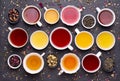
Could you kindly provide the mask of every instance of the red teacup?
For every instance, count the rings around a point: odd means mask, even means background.
[[[72,36],[69,30],[63,27],[59,27],[57,28],[56,28],[51,32],[50,37],[50,42],[53,47],[57,49],[62,50],[68,48],[71,50],[73,50],[73,47],[70,45],[72,41]]]
[[[19,27],[12,29],[9,27],[8,30],[9,28],[10,32],[8,36],[8,40],[11,45],[16,48],[20,48],[26,45],[28,40],[28,35],[26,31],[22,28]]]
[[[82,66],[85,71],[89,73],[93,73],[97,71],[98,71],[101,66],[101,61],[99,57],[101,56],[101,52],[99,52],[96,54],[91,53],[84,56],[82,60]]]

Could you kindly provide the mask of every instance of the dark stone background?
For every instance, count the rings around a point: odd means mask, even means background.
[[[120,18],[120,1],[118,0],[0,0],[0,81],[45,81],[120,81],[120,36],[120,22],[119,24]],[[59,65],[55,68],[52,69],[47,66],[46,59],[47,55],[52,53],[53,54],[57,55],[59,59],[66,53],[71,52],[67,49],[63,51],[59,51],[55,49],[49,44],[46,49],[39,51],[36,50],[32,48],[29,42],[28,42],[26,46],[20,49],[16,49],[11,46],[10,45],[7,40],[7,37],[9,32],[8,28],[9,26],[13,28],[18,27],[20,27],[25,28],[28,33],[30,37],[31,33],[37,30],[42,30],[46,32],[49,35],[51,31],[55,28],[59,26],[63,26],[67,28],[71,31],[73,36],[73,41],[76,35],[74,31],[75,28],[79,28],[80,31],[85,30],[90,32],[93,34],[94,38],[102,31],[109,31],[113,33],[115,35],[116,39],[116,43],[114,47],[114,48],[109,51],[103,51],[99,49],[95,42],[92,48],[86,51],[82,51],[77,48],[74,43],[74,41],[72,42],[72,46],[74,46],[74,50],[72,52],[76,54],[78,55],[80,59],[86,54],[91,52],[96,53],[99,51],[103,52],[102,53],[101,59],[103,64],[104,59],[107,57],[113,57],[115,62],[115,69],[113,72],[109,73],[105,72],[102,67],[101,67],[99,71],[93,74],[86,73],[82,68],[81,66],[80,70],[77,73],[72,75],[64,74],[63,74],[60,76],[57,75],[60,69],[60,67]],[[97,13],[95,9],[97,6],[101,8],[107,7],[112,9],[115,12],[116,16],[116,20],[114,24],[111,27],[105,28],[101,26],[97,23],[95,27],[94,28],[90,30],[86,30],[86,29],[82,27],[81,23],[81,19],[80,22],[78,24],[73,27],[69,27],[65,25],[59,19],[59,22],[57,24],[53,25],[48,25],[43,19],[43,17],[44,9],[41,9],[38,4],[40,3],[41,2],[46,6],[49,8],[52,7],[56,8],[59,11],[61,11],[61,8],[68,4],[73,5],[74,5],[80,8],[82,6],[86,7],[86,8],[82,13],[82,17],[86,14],[93,14],[96,18]],[[44,56],[45,62],[45,66],[41,73],[36,74],[38,75],[33,75],[27,74],[24,70],[22,66],[19,69],[15,70],[10,69],[7,64],[7,60],[8,56],[15,53],[21,56],[22,58],[23,59],[26,54],[30,53],[31,52],[37,52],[41,54],[42,52],[46,52],[46,55]],[[24,23],[21,17],[21,13],[23,9],[26,5],[30,5],[30,4],[38,6],[42,13],[42,17],[41,21],[43,24],[43,26],[41,28],[36,25],[34,26],[30,26]],[[20,20],[18,24],[13,25],[9,23],[8,24],[7,18],[8,10],[12,8],[17,8],[20,12]]]

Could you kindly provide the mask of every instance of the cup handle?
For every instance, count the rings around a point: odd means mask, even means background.
[[[102,52],[99,51],[96,55],[98,58],[101,56]]]
[[[96,7],[97,12],[100,12],[102,10],[98,7]]]
[[[75,31],[78,35],[80,32],[78,28],[76,28]]]
[[[44,7],[45,10],[47,10],[47,7]]]
[[[86,7],[83,7],[79,9],[79,12],[83,11],[85,8]]]
[[[43,24],[39,21],[38,20],[37,25],[41,27],[42,25]]]
[[[42,58],[45,54],[45,52],[44,52],[41,54]]]
[[[57,74],[59,75],[63,74],[64,71],[63,70],[59,70],[61,71]]]
[[[7,28],[11,31],[12,31],[12,28],[10,27]]]
[[[70,49],[72,51],[74,48],[70,45],[69,44],[68,49]]]

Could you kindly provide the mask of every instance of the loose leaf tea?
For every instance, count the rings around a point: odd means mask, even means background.
[[[103,69],[108,72],[112,72],[114,69],[114,62],[113,58],[109,57],[105,59],[103,65]]]
[[[86,16],[83,20],[83,24],[87,27],[92,27],[93,26],[95,22],[93,17],[89,16]]]
[[[51,54],[49,56],[48,54],[47,60],[48,66],[51,68],[56,67],[58,63],[58,59],[55,55]]]

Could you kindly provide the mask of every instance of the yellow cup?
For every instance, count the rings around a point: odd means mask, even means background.
[[[34,32],[33,32],[30,38],[30,42],[33,48],[38,49],[36,50],[41,50],[47,47],[48,43],[49,43],[49,39],[47,34],[43,31],[39,30],[38,30]]]
[[[104,50],[109,50],[113,48],[115,44],[115,37],[112,33],[107,31],[104,31],[99,34],[98,35],[96,39],[97,46],[101,49]]]
[[[46,10],[44,14],[44,18],[47,23],[50,24],[54,24],[58,22],[59,18],[59,13],[56,9],[52,8],[47,9],[46,7],[43,8]]]
[[[87,50],[91,48],[93,46],[94,42],[94,38],[90,32],[84,31],[79,31],[76,27],[75,31],[77,34],[75,38],[75,44],[79,49],[83,50]]]

